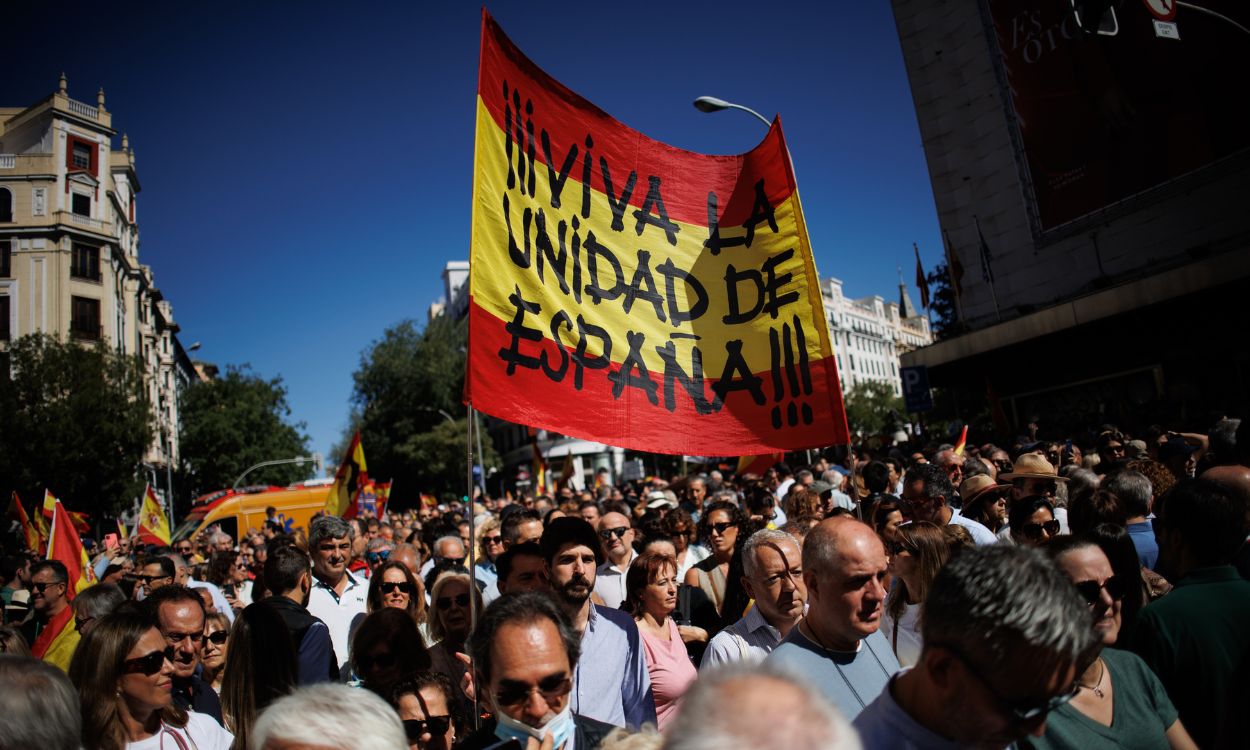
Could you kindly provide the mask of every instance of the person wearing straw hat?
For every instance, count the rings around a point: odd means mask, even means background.
[[[1067,482],[1068,478],[1059,476],[1054,466],[1041,454],[1027,453],[1020,456],[1014,463],[1012,471],[1000,474],[998,479],[1011,482],[1012,500],[1033,495],[1042,495],[1054,500],[1059,482]]]
[[[982,474],[966,478],[960,486],[960,493],[964,503],[960,513],[964,518],[978,522],[995,534],[1006,525],[1007,511],[1007,495],[1011,489],[1011,485],[998,483],[988,475]]]

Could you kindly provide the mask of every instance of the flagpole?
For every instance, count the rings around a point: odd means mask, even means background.
[[[983,274],[983,278],[988,284],[990,288],[993,303],[995,308],[997,321],[1002,322],[1001,312],[999,308],[992,271],[989,265],[990,259],[988,253],[988,246],[985,240],[979,221],[979,217],[974,214],[974,221],[977,228],[980,245],[979,251]]]
[[[52,559],[53,545],[55,538],[55,533],[58,515],[55,511],[55,503],[52,521],[49,532],[48,541],[46,547],[46,552],[45,559]]]
[[[476,547],[475,518],[473,498],[473,438],[476,410],[469,403],[466,424],[467,503],[468,521],[470,528],[470,538],[467,553],[469,568],[470,586],[476,587],[475,571],[476,559]],[[470,594],[470,632],[476,627],[478,614],[476,605],[477,597]],[[473,724],[475,731],[479,726],[479,711],[477,694],[484,686],[476,686],[474,691]],[[470,671],[472,671],[472,654],[470,654]]]

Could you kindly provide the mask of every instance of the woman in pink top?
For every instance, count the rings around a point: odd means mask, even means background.
[[[626,599],[622,607],[634,617],[642,637],[656,708],[658,727],[662,731],[677,713],[679,700],[698,675],[690,660],[676,624],[670,615],[676,607],[678,587],[676,559],[666,554],[647,552],[635,558],[626,576]]]

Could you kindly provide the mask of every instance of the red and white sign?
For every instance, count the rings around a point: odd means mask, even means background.
[[[1178,3],[1177,0],[1143,0],[1143,2],[1150,13],[1159,20],[1164,21],[1171,21],[1176,17]]]

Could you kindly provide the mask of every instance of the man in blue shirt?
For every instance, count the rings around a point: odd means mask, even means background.
[[[581,635],[581,656],[575,669],[572,703],[573,713],[613,725],[639,729],[644,722],[656,723],[656,710],[640,635],[636,625],[628,614],[619,610],[597,607],[589,600],[594,587],[597,567],[602,563],[603,554],[594,527],[580,518],[565,517],[552,520],[544,531],[540,543],[555,598],[569,617],[575,630]]]
[[[1127,514],[1126,529],[1137,553],[1139,564],[1150,570],[1155,570],[1159,553],[1159,549],[1152,523],[1148,520],[1153,498],[1153,490],[1150,480],[1140,472],[1129,470],[1123,470],[1109,474],[1100,486],[1120,499],[1124,506]]]
[[[847,718],[852,719],[877,696],[900,666],[887,640],[878,632],[886,593],[883,584],[888,565],[883,544],[871,527],[844,515],[825,520],[808,534],[802,550],[803,579],[808,593],[808,613],[765,660],[770,667],[788,669],[802,676],[823,693]]]

